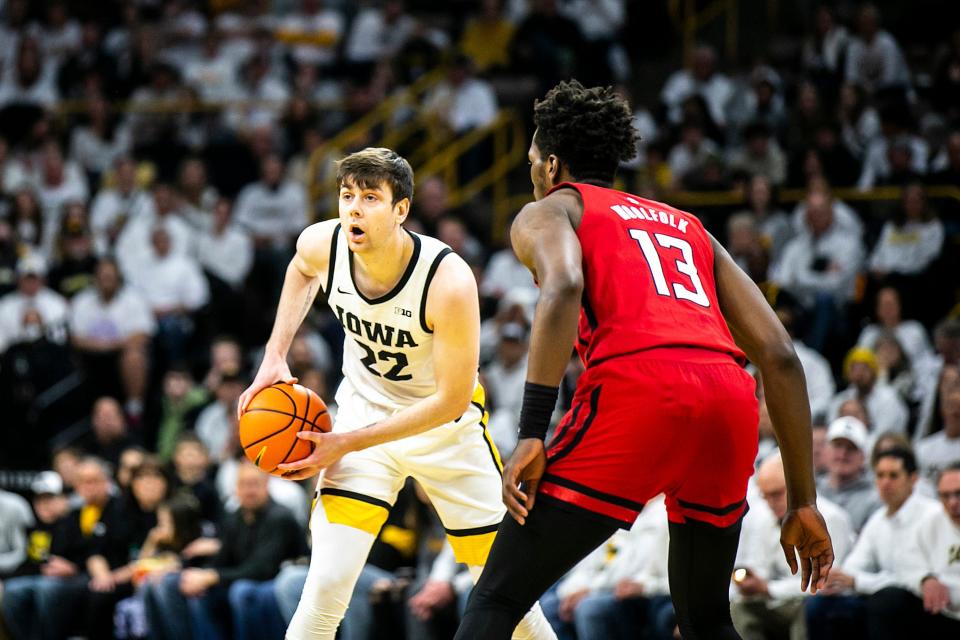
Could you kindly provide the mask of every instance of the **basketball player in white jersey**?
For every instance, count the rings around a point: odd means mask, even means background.
[[[332,433],[301,432],[298,436],[314,441],[316,450],[306,459],[280,466],[292,480],[306,478],[321,472],[317,504],[311,516],[312,558],[303,594],[287,632],[287,640],[333,639],[370,549],[407,475],[416,479],[429,496],[443,524],[458,561],[467,564],[477,580],[505,511],[501,498],[501,461],[487,430],[483,388],[477,382],[480,319],[476,282],[468,265],[439,240],[409,232],[403,227],[413,196],[413,172],[408,162],[391,150],[369,148],[342,159],[338,167],[339,219],[316,223],[303,231],[285,278],[275,323],[256,379],[240,398],[239,412],[259,390],[278,381],[293,381],[285,360],[291,341],[320,288],[345,330],[343,380],[336,394],[338,410]],[[517,627],[515,638],[556,638],[537,605]]]

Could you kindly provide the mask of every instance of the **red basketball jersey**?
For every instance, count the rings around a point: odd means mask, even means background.
[[[577,232],[582,248],[582,263],[585,282],[577,348],[587,366],[613,357],[661,347],[693,347],[726,353],[738,361],[745,361],[744,353],[736,346],[719,308],[714,277],[714,253],[709,235],[696,217],[667,205],[614,190],[585,184],[564,183],[554,188],[570,187],[577,190],[583,199],[583,216]]]

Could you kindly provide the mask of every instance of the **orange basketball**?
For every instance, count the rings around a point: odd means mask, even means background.
[[[298,384],[277,383],[260,391],[252,398],[239,422],[239,441],[247,458],[264,471],[278,476],[284,473],[276,468],[282,463],[298,461],[310,455],[315,447],[312,442],[297,438],[298,431],[314,431],[329,432],[331,428],[331,419],[324,402],[314,391]]]

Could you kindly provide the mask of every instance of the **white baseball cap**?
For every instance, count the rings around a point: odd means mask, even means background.
[[[63,493],[63,482],[59,474],[54,471],[43,471],[37,475],[31,483],[31,490],[36,495],[44,495],[46,494],[59,495]]]
[[[858,419],[851,416],[844,416],[836,419],[829,426],[827,432],[827,441],[831,442],[838,439],[845,439],[851,442],[859,449],[864,452],[867,450],[868,434],[865,425]]]

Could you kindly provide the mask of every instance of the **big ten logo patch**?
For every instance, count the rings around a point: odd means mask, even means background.
[[[398,315],[409,318],[412,317],[412,313],[410,310],[399,307],[395,307],[395,314]]]

